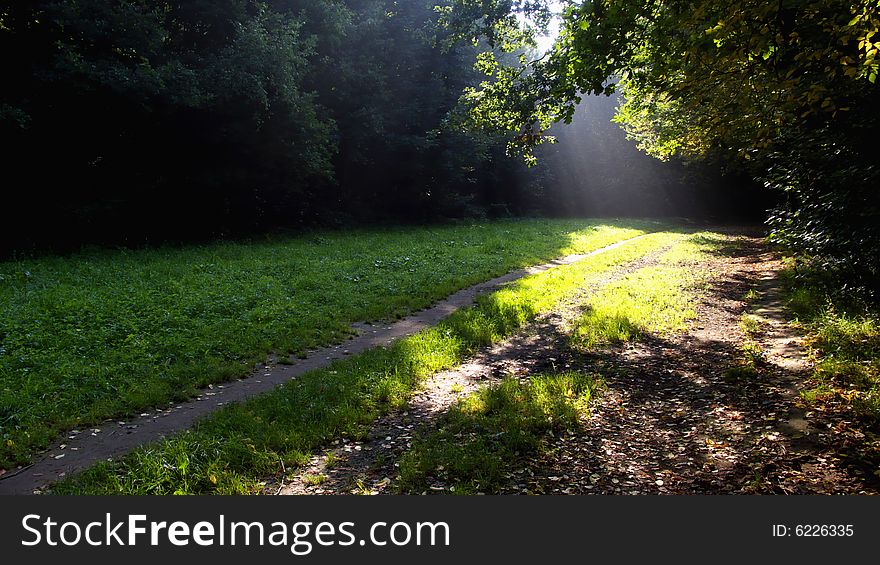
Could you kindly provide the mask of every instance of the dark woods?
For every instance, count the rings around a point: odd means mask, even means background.
[[[652,161],[626,143],[605,107],[559,136],[581,140],[548,147],[539,167],[527,169],[519,158],[506,156],[504,139],[454,128],[449,119],[464,88],[486,79],[473,69],[477,48],[464,44],[447,50],[430,0],[192,0],[180,2],[151,0],[58,0],[7,3],[0,10],[0,49],[4,55],[4,77],[0,105],[0,134],[3,144],[3,197],[0,213],[0,253],[73,250],[84,244],[137,245],[271,232],[278,229],[384,222],[422,222],[452,218],[525,214],[718,215],[767,209],[765,203],[741,197],[745,184],[734,180],[727,191],[706,190],[718,181],[715,174]],[[589,145],[579,127],[590,129],[599,145]]]

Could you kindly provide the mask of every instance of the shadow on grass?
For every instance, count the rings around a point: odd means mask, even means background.
[[[715,256],[731,258],[749,258],[753,262],[759,262],[762,252],[766,249],[761,243],[753,239],[745,239],[741,238],[729,239],[721,239],[698,234],[691,238],[692,242],[699,246],[706,252]]]
[[[403,492],[476,493],[511,492],[514,470],[525,464],[539,475],[545,471],[543,485],[554,485],[565,472],[567,486],[591,485],[594,475],[619,477],[621,460],[625,461],[630,476],[654,476],[667,472],[683,478],[676,493],[792,493],[829,493],[850,487],[831,484],[821,477],[792,483],[784,477],[802,474],[801,465],[829,449],[852,464],[846,471],[876,486],[876,480],[862,462],[858,445],[825,446],[792,422],[802,415],[780,388],[801,381],[803,376],[759,361],[749,364],[738,340],[690,335],[682,339],[669,339],[640,330],[637,323],[625,316],[595,316],[591,319],[607,342],[619,344],[583,352],[569,347],[568,335],[553,335],[555,364],[572,367],[591,380],[587,395],[570,386],[571,393],[555,393],[562,406],[587,415],[586,402],[604,380],[609,391],[627,398],[618,421],[613,411],[602,416],[613,420],[610,428],[591,429],[569,413],[560,414],[542,408],[530,391],[538,383],[561,376],[550,371],[549,362],[530,379],[508,379],[463,401],[421,436],[400,462]],[[715,281],[706,299],[716,304],[727,299],[740,299],[753,281],[740,277],[729,276]],[[574,441],[569,432],[582,439],[573,462],[560,469],[554,449],[565,451]],[[605,455],[601,446],[605,440],[619,445],[618,459]],[[627,420],[636,413],[638,420]]]
[[[220,242],[207,245],[119,251],[93,250],[67,256],[0,262],[0,470],[28,463],[62,431],[144,411],[193,396],[197,388],[246,375],[273,351],[282,356],[344,341],[352,322],[391,319],[419,310],[463,288],[515,269],[556,258],[563,253],[591,250],[637,234],[662,230],[664,224],[640,220],[612,220],[531,220],[317,233],[269,242]]]
[[[592,280],[600,280],[610,268],[626,264],[676,239],[659,234],[572,265],[530,277],[478,299],[476,306],[457,311],[434,327],[394,343],[391,347],[373,349],[300,377],[273,393],[224,409],[201,423],[192,431],[141,449],[117,463],[103,465],[54,486],[55,493],[95,493],[169,494],[180,492],[205,493],[228,493],[260,491],[260,479],[284,474],[287,467],[301,464],[306,457],[334,437],[361,437],[380,414],[391,408],[402,405],[426,376],[456,365],[479,348],[515,333],[540,313],[552,310],[556,303]],[[181,460],[177,454],[192,453]]]
[[[457,494],[471,494],[493,491],[506,480],[510,464],[517,459],[540,450],[544,438],[548,433],[563,432],[576,428],[588,410],[589,401],[602,382],[594,375],[573,372],[532,375],[527,381],[509,377],[493,386],[483,388],[455,405],[435,423],[433,433],[417,440],[413,446],[400,460],[401,489],[411,492],[426,492],[439,489]]]

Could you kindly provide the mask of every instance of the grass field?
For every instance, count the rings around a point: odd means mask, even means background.
[[[592,295],[582,316],[577,320],[571,337],[574,345],[583,349],[589,349],[601,345],[631,341],[643,334],[661,334],[685,330],[688,322],[696,317],[694,306],[699,285],[706,281],[708,275],[699,263],[715,248],[725,241],[722,235],[706,232],[691,234],[679,242],[659,258],[657,265],[642,268],[607,286]]]
[[[458,365],[477,348],[510,336],[539,314],[550,310],[585,286],[601,279],[611,268],[631,262],[649,252],[681,240],[681,233],[656,233],[579,262],[521,279],[503,289],[481,296],[474,306],[457,311],[437,325],[387,347],[373,349],[302,376],[276,391],[223,409],[196,426],[193,430],[140,449],[117,462],[104,463],[54,486],[53,492],[64,494],[134,494],[243,493],[259,491],[262,478],[279,474],[306,461],[313,452],[335,437],[361,437],[378,415],[392,407],[401,406],[424,379],[435,372]]]
[[[204,246],[131,251],[92,251],[70,256],[0,263],[0,469],[27,462],[37,450],[45,446],[62,430],[129,414],[192,395],[196,388],[246,374],[270,352],[301,354],[312,347],[343,340],[353,322],[392,318],[421,308],[457,290],[516,268],[575,252],[586,252],[660,227],[657,223],[636,221],[606,222],[583,220],[523,220],[440,227],[315,234],[275,242],[223,243]]]

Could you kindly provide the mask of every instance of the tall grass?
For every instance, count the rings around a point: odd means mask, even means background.
[[[806,273],[799,277],[789,270],[785,277],[787,302],[790,311],[807,332],[807,344],[813,358],[816,362],[811,387],[803,392],[804,398],[811,403],[818,401],[834,399],[851,409],[854,416],[880,433],[880,309],[877,305],[833,287],[820,275]]]

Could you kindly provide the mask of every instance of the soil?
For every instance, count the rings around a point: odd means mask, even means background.
[[[458,398],[511,374],[523,378],[548,368],[571,369],[602,374],[606,384],[590,415],[577,430],[561,436],[550,436],[538,456],[524,457],[510,469],[509,480],[499,494],[877,494],[877,483],[865,470],[849,465],[837,448],[841,426],[824,415],[804,409],[798,392],[812,370],[800,337],[786,319],[777,282],[782,261],[755,236],[739,236],[736,243],[708,261],[713,281],[697,307],[698,319],[686,333],[662,338],[654,337],[585,354],[571,349],[566,338],[569,322],[580,310],[586,297],[597,288],[584,289],[580,296],[509,340],[483,352],[456,369],[439,374],[427,382],[406,409],[381,417],[364,441],[339,441],[298,473],[266,488],[274,494],[387,494],[399,492],[395,462],[418,434],[428,431]],[[755,375],[728,372],[742,362],[741,346],[748,339],[738,324],[745,311],[760,317],[763,329],[757,338],[763,358]],[[611,273],[598,287],[654,261],[655,254]],[[426,493],[448,493],[454,485],[437,478]],[[745,297],[751,289],[760,296],[750,303]]]
[[[799,337],[785,320],[776,278],[782,264],[753,239],[740,256],[719,258],[713,265],[716,281],[699,309],[699,322],[688,334],[667,339],[650,339],[639,344],[602,351],[586,363],[595,367],[615,367],[607,376],[607,389],[582,429],[568,436],[551,438],[541,456],[514,469],[506,493],[684,494],[877,494],[877,485],[860,469],[847,466],[836,450],[835,426],[803,408],[798,391],[809,375],[811,367]],[[737,365],[739,346],[747,339],[737,324],[745,311],[752,311],[765,321],[767,327],[758,339],[765,358],[756,376],[734,377],[725,370]],[[751,308],[742,296],[754,287],[762,295]]]

